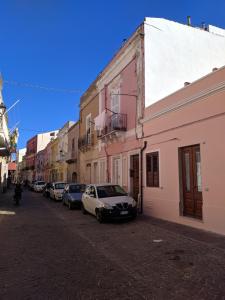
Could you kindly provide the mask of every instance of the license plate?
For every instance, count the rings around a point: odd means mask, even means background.
[[[127,215],[128,213],[128,211],[121,211],[120,214],[123,215]]]

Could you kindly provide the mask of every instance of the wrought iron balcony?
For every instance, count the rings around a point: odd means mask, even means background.
[[[97,132],[97,136],[100,138],[105,136],[108,134],[118,131],[126,131],[127,129],[127,115],[125,114],[116,113],[107,117],[105,126],[102,130]]]
[[[79,138],[78,141],[78,147],[80,150],[84,150],[92,146],[93,144],[93,134],[85,134],[85,135]]]

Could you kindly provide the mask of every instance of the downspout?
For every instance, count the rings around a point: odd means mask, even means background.
[[[147,141],[144,141],[144,146],[141,148],[140,153],[140,170],[141,168],[140,173],[141,173],[140,176],[141,193],[140,196],[140,212],[142,215],[143,211],[143,153],[147,146]]]
[[[108,184],[110,182],[109,169],[109,157],[108,153],[106,149],[107,147],[105,143],[104,149],[106,154],[106,166],[107,180]],[[107,106],[107,86],[105,83],[104,90],[104,96],[105,100],[104,98],[105,105],[104,109],[106,110]]]

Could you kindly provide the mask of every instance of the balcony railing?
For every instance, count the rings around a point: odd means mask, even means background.
[[[79,138],[78,141],[78,148],[81,150],[89,147],[93,145],[93,134],[85,134],[85,135]]]
[[[77,162],[77,159],[78,155],[77,151],[73,150],[71,152],[67,153],[66,162],[69,163],[73,163]]]
[[[98,131],[97,136],[100,138],[106,135],[116,131],[126,131],[127,129],[127,115],[125,114],[116,113],[107,117],[105,126],[102,130]]]

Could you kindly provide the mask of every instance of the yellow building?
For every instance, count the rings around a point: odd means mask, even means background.
[[[99,113],[99,96],[97,91],[95,81],[82,96],[80,102],[80,115],[79,140],[78,144],[79,150],[80,175],[80,182],[88,184],[91,183],[98,183],[99,179],[99,175],[98,156],[99,153],[98,148],[98,143],[96,131],[94,129],[94,120]]]
[[[55,140],[51,141],[50,147],[51,149],[50,167],[50,181],[53,182],[60,180],[59,177],[59,172],[58,155],[58,148],[59,140],[57,137]]]

